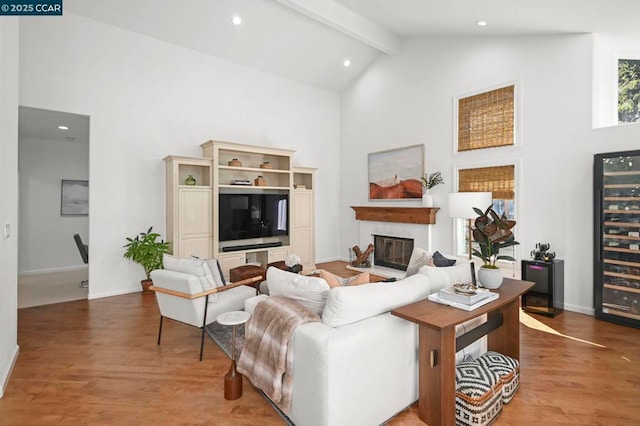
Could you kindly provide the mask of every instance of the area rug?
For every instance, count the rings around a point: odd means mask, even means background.
[[[231,360],[232,333],[233,327],[220,325],[216,322],[213,322],[205,327],[205,330],[211,338],[223,351]],[[244,342],[245,329],[244,324],[236,325],[236,341],[235,350],[236,360],[238,359],[241,353]],[[259,389],[255,388],[281,417],[287,426],[295,426],[294,424],[266,394]]]

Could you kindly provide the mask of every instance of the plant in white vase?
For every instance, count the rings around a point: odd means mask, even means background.
[[[435,172],[430,174],[425,173],[425,174],[421,179],[422,181],[422,185],[424,189],[423,198],[422,197],[424,207],[433,207],[433,197],[430,193],[431,189],[436,186],[445,183],[441,175],[441,172]]]
[[[501,285],[503,277],[502,273],[496,265],[497,260],[517,261],[514,257],[507,255],[499,255],[499,251],[504,248],[514,246],[519,244],[516,240],[511,230],[516,224],[516,221],[509,220],[504,213],[500,216],[494,211],[491,205],[484,212],[477,208],[473,208],[475,212],[478,216],[475,220],[475,226],[473,230],[473,240],[478,243],[480,250],[476,249],[472,250],[473,255],[480,258],[484,263],[477,274],[480,282],[484,287],[491,288],[497,288]]]

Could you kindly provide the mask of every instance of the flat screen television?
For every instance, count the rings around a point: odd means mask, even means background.
[[[219,241],[231,241],[249,239],[285,236],[289,235],[288,200],[288,194],[248,194],[219,194]]]

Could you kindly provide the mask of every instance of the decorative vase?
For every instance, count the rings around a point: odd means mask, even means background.
[[[422,202],[423,207],[433,207],[433,196],[431,195],[429,190],[428,189],[423,193]]]
[[[300,273],[302,270],[302,265],[298,264],[291,267],[288,267],[288,271],[291,272],[296,273]]]
[[[491,289],[496,289],[500,287],[502,283],[503,279],[503,275],[501,270],[497,268],[487,268],[483,266],[479,268],[478,275],[478,279],[481,285],[486,288]]]
[[[192,186],[196,185],[196,180],[190,173],[187,178],[185,180],[185,185],[189,185]]]

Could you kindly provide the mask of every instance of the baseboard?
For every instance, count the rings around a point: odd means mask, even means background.
[[[10,362],[3,373],[2,377],[0,377],[0,398],[4,397],[5,390],[7,386],[14,366],[17,360],[19,352],[19,346],[15,345],[13,356]]]
[[[595,316],[595,309],[593,308],[588,308],[581,306],[568,304],[564,303],[564,309],[568,311],[584,314],[591,316]]]
[[[19,276],[31,275],[35,275],[48,273],[63,272],[79,271],[88,269],[88,265],[84,264],[86,265],[75,266],[61,267],[44,269],[25,271],[19,272]]]
[[[96,293],[92,293],[91,289],[91,285],[89,285],[89,290],[88,299],[90,300],[116,296],[133,293],[140,292],[143,290],[139,285],[135,287],[119,290],[107,292]]]

